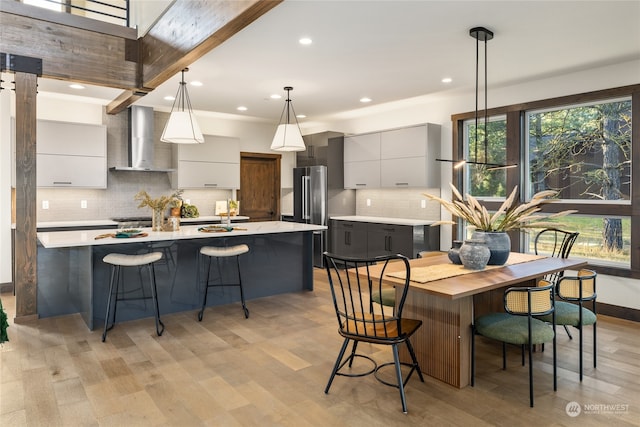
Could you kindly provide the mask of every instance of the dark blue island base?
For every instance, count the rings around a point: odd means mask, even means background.
[[[163,252],[163,258],[155,264],[155,268],[160,314],[194,310],[194,320],[202,303],[205,274],[201,274],[202,283],[197,283],[197,255],[202,246],[230,246],[245,243],[250,247],[249,253],[240,256],[240,265],[245,296],[250,311],[250,299],[285,293],[313,289],[312,242],[312,231],[297,232],[144,242],[128,241],[122,244],[99,245],[58,248],[38,247],[38,313],[40,317],[47,317],[80,313],[90,329],[102,327],[106,308],[111,267],[101,260],[109,253],[123,253],[132,254],[153,251]],[[119,301],[116,322],[154,317],[151,299],[135,301]],[[239,289],[235,287],[210,288],[207,306],[222,305],[240,301]],[[233,283],[237,282],[234,258],[220,260],[223,272],[223,280]],[[123,269],[127,289],[139,288],[140,272],[135,266]],[[146,272],[142,269],[146,295],[150,296]],[[212,280],[216,279],[216,269],[212,268]]]

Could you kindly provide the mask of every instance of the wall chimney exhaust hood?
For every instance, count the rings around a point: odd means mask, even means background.
[[[129,125],[128,140],[128,165],[123,167],[117,166],[109,169],[113,171],[129,171],[152,172],[172,172],[176,170],[172,169],[154,168],[154,116],[152,107],[132,106],[128,110]]]

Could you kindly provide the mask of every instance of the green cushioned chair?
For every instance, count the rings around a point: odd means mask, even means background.
[[[557,390],[556,344],[555,321],[555,308],[553,292],[553,284],[549,283],[545,286],[533,287],[518,287],[506,289],[504,296],[504,306],[505,312],[487,314],[475,319],[472,325],[472,337],[471,350],[472,354],[471,385],[474,386],[475,380],[475,334],[502,342],[503,358],[503,369],[506,369],[506,344],[520,345],[523,350],[522,362],[524,366],[524,347],[528,347],[529,363],[529,382],[530,406],[534,407],[532,352],[533,345],[553,341],[553,375],[554,391]],[[551,326],[545,321],[535,318],[538,315],[551,315]]]
[[[583,336],[582,332],[584,326],[593,325],[593,366],[596,367],[596,324],[597,320],[596,309],[596,272],[587,269],[583,269],[578,272],[577,276],[564,276],[557,281],[556,288],[556,292],[561,301],[556,301],[555,320],[556,325],[571,326],[577,328],[579,332],[579,360],[580,382],[583,378]],[[538,317],[542,320],[550,322],[552,318],[548,315]],[[583,305],[591,301],[591,311]]]
[[[395,288],[391,287],[383,287],[380,291],[374,290],[371,297],[372,301],[381,305],[391,307],[395,306]]]

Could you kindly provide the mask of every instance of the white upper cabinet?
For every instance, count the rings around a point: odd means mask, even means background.
[[[440,168],[435,160],[440,154],[440,126],[433,124],[424,124],[408,127],[368,134],[352,136],[345,138],[345,188],[395,188],[418,187],[438,187],[440,183]]]
[[[201,144],[175,144],[173,156],[176,171],[172,173],[172,187],[182,189],[201,188],[236,189],[240,187],[240,144],[237,138],[204,135],[205,142]]]
[[[38,120],[36,131],[36,182],[38,187],[95,188],[107,188],[107,126],[101,125],[43,120]],[[13,142],[15,157],[15,140]]]
[[[350,136],[344,138],[344,188],[351,189],[376,188],[380,187],[380,133],[367,134]]]
[[[417,126],[381,132],[381,188],[427,187],[440,187],[440,168],[435,159],[440,155],[440,126],[431,124]]]
[[[344,150],[344,162],[347,163],[361,161],[365,161],[380,160],[380,150],[381,144],[380,133],[372,133],[370,134],[356,135],[345,137]]]

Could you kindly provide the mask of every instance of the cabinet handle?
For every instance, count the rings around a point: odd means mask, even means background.
[[[217,187],[217,184],[215,184],[205,183],[204,186],[207,187]]]
[[[70,185],[73,183],[70,181],[54,181],[53,184],[56,185]]]
[[[350,245],[351,243],[350,235],[350,231],[345,231],[345,245]]]
[[[390,236],[385,236],[385,243],[384,247],[385,251],[390,251]]]
[[[361,184],[357,183],[354,185],[359,186],[365,186],[368,184]]]
[[[396,186],[406,186],[410,185],[406,182],[402,182],[398,183],[395,183]]]

